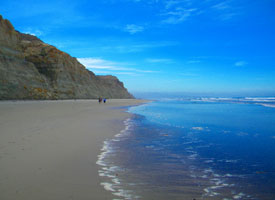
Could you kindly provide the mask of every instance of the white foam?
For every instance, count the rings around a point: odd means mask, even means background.
[[[224,175],[218,174],[213,171],[214,170],[210,168],[203,170],[204,174],[203,176],[198,176],[201,178],[210,178],[210,182],[212,185],[207,187],[203,189],[204,193],[202,196],[202,198],[207,197],[212,197],[216,196],[221,195],[224,190],[223,188],[227,188],[227,189],[231,188],[231,189],[236,187],[236,185],[232,183],[226,183],[227,178],[233,177],[237,177],[240,178],[244,176],[242,175],[233,175],[228,173]],[[243,199],[244,197],[248,199],[251,199],[251,196],[247,195],[242,192],[238,193],[234,192],[234,190],[231,190],[231,194],[232,196],[227,198],[223,198],[223,200]],[[235,163],[239,160],[220,160],[218,161],[233,163]]]
[[[117,178],[113,178],[112,181],[114,184],[119,185],[121,183],[119,179]]]
[[[193,160],[195,160],[198,156],[199,155],[195,153],[193,154],[189,156],[188,155],[188,159]]]
[[[246,100],[253,101],[260,102],[258,101],[263,102],[275,102],[275,97],[258,97],[254,98],[256,97],[250,98],[252,97],[247,97],[243,99]]]
[[[101,149],[101,153],[98,155],[98,159],[96,163],[97,165],[101,166],[101,168],[98,172],[99,176],[104,177],[110,180],[111,181],[107,182],[105,181],[101,183],[105,190],[110,191],[115,195],[123,198],[124,199],[136,199],[139,197],[137,196],[132,195],[132,191],[126,190],[121,189],[121,180],[117,177],[116,172],[123,170],[119,167],[111,164],[105,159],[109,157],[110,157],[111,153],[115,152],[116,150],[112,145],[113,142],[116,142],[122,140],[124,136],[125,136],[130,133],[130,131],[132,124],[130,118],[124,121],[125,129],[121,131],[117,134],[115,135],[114,139],[104,141]]]
[[[233,177],[234,175],[228,173],[223,176],[225,177]]]
[[[204,191],[206,194],[204,194],[204,196],[208,196],[212,197],[220,195],[220,193],[216,192],[211,190],[211,187],[207,187],[209,188],[205,188]]]
[[[212,196],[211,197],[219,195],[219,193],[215,192],[210,192],[212,193],[208,196]]]
[[[210,169],[206,169],[205,168],[204,173],[213,173],[213,171],[210,167]]]
[[[211,191],[207,188],[206,188],[203,190],[207,193],[209,193]]]
[[[191,101],[208,102],[223,102],[240,103],[245,103],[256,104],[267,107],[275,108],[275,97],[253,97],[235,98],[224,98],[216,97],[214,98],[203,98],[191,99]]]
[[[214,190],[215,189],[223,188],[225,186],[219,185],[221,186],[211,186],[210,188]]]
[[[260,103],[258,104],[266,107],[268,107],[275,108],[275,104],[268,104],[264,103],[266,104]]]
[[[97,164],[101,166],[107,166],[107,165],[104,161],[105,158],[107,154],[108,153],[112,152],[111,147],[110,149],[109,141],[104,141],[103,146],[101,149],[101,154],[98,155],[98,159],[96,163]]]
[[[219,186],[223,184],[224,182],[224,180],[218,178],[214,178],[210,180],[213,181],[216,186]],[[220,178],[220,175],[219,176]]]
[[[114,189],[112,184],[105,182],[101,183],[101,184],[104,188],[104,189],[108,191],[115,192],[115,189]]]
[[[244,193],[240,193],[238,194],[233,196],[233,199],[242,199],[243,196],[244,198],[245,194]]]
[[[201,131],[205,129],[202,127],[193,127],[190,129],[194,130],[198,130]]]
[[[108,171],[114,172],[121,171],[121,168],[117,166],[112,166],[108,168]]]
[[[225,160],[225,162],[230,163],[237,163],[239,161],[237,160]]]
[[[115,178],[115,176],[110,174],[108,171],[105,171],[99,170],[99,176],[103,177],[114,178]]]
[[[151,149],[155,147],[154,145],[149,145],[144,147]]]
[[[113,194],[117,196],[122,197],[127,200],[137,199],[141,198],[139,196],[135,196],[131,195],[131,191],[127,190],[124,190],[120,189],[115,192]]]

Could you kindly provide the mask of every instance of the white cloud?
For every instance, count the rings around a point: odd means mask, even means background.
[[[194,130],[198,130],[201,131],[205,129],[202,127],[193,127],[190,129]]]
[[[217,19],[225,21],[225,20],[229,20],[235,17],[236,16],[241,14],[239,9],[241,8],[239,7],[233,6],[233,1],[225,0],[225,1],[214,4],[211,8],[218,13],[218,17]]]
[[[218,10],[223,10],[231,8],[228,4],[227,2],[222,2],[217,4],[216,4],[211,7]]]
[[[29,28],[29,30],[28,28],[25,32],[24,30],[23,33],[31,35],[38,37],[44,34],[43,33],[43,32],[39,30],[33,30]]]
[[[170,11],[163,14],[161,15],[167,15],[168,17],[168,18],[163,20],[162,23],[171,24],[178,24],[186,20],[195,13],[196,10],[197,12],[197,8],[193,8],[187,9],[179,7],[174,10],[175,11]]]
[[[124,70],[128,70],[128,68],[121,67],[117,66],[120,64],[110,61],[99,58],[77,58],[79,62],[85,66],[86,68],[91,69],[101,69],[115,71]]]
[[[190,60],[186,62],[189,64],[193,64],[202,62],[199,60]]]
[[[197,1],[191,0],[167,0],[163,2],[163,7],[162,12],[159,16],[166,16],[161,22],[165,24],[179,24],[184,22],[194,16],[201,15],[205,15],[205,17],[211,17],[217,20],[229,20],[236,16],[241,14],[240,9],[242,8],[236,4],[237,0],[220,0],[222,1],[212,0]]]
[[[142,73],[159,73],[160,71],[146,70],[132,69],[134,71]]]
[[[168,9],[172,8],[172,7],[176,6],[176,5],[181,3],[181,1],[177,0],[170,0],[166,2],[165,3],[165,8]]]
[[[131,72],[121,72],[109,71],[105,70],[107,71],[101,70],[93,70],[93,73],[103,75],[128,75],[137,76],[137,73]]]
[[[78,61],[85,65],[89,65],[100,64],[108,62],[109,61],[106,61],[100,58],[78,58]]]
[[[36,36],[36,34],[31,32],[23,32],[24,34],[28,34],[34,36]]]
[[[247,65],[248,63],[244,61],[239,61],[235,63],[235,66],[240,67]]]
[[[103,70],[92,70],[93,73],[98,74],[106,74],[104,75],[108,74],[112,75],[110,73],[110,71],[105,70],[107,71]],[[112,74],[113,74],[113,73],[112,72]]]
[[[132,44],[134,43],[127,44],[125,41],[125,45],[121,45],[103,46],[96,47],[97,50],[100,49],[103,51],[108,52],[115,52],[113,51],[120,53],[132,53],[141,52],[145,51],[149,49],[166,47],[169,46],[174,46],[179,44],[175,42],[165,41],[159,41],[159,42],[141,43]]]
[[[144,27],[142,26],[137,25],[133,24],[129,24],[125,27],[125,31],[130,33],[131,34],[135,34],[139,32],[143,32],[144,31]]]
[[[173,61],[170,59],[159,59],[149,58],[145,60],[146,62],[153,63],[169,63]]]
[[[221,15],[219,19],[221,20],[225,20],[223,21],[228,20],[229,20],[233,18],[238,15],[240,15],[240,13],[235,12],[237,13],[231,12],[230,13],[226,13]]]
[[[90,58],[77,58],[77,60],[87,68],[95,73],[114,74],[124,74],[133,75],[139,73],[157,73],[157,71],[147,70],[138,69],[134,68],[124,67],[122,66],[132,65],[128,63],[120,63],[106,60],[99,58],[94,58],[88,57]]]

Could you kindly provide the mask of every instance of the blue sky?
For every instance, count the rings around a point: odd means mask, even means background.
[[[166,92],[196,94],[210,94],[217,95],[221,94],[236,95],[275,95],[275,10],[275,0],[269,0],[164,0],[100,0],[94,1],[82,0],[60,1],[52,0],[45,1],[17,0],[7,1],[0,0],[0,14],[11,21],[16,29],[22,32],[36,35],[45,42],[51,44],[75,57],[89,69],[99,75],[111,74],[117,76],[132,93],[149,92]]]

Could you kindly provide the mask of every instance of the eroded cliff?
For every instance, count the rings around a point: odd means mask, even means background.
[[[121,82],[115,76],[96,76],[93,72],[89,71],[73,57],[66,53],[59,50],[53,46],[44,43],[36,37],[31,35],[21,33],[15,30],[11,23],[0,15],[0,99],[82,99],[103,97],[108,98],[133,98]]]

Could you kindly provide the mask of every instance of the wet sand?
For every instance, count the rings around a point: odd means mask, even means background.
[[[34,200],[62,200],[75,199],[79,200],[104,199],[110,199],[117,198],[107,191],[100,185],[101,179],[98,175],[98,171],[99,167],[96,163],[101,148],[105,139],[112,137],[124,128],[123,120],[131,116],[122,109],[116,109],[123,106],[135,105],[146,102],[142,100],[108,100],[106,104],[100,104],[95,100],[66,100],[62,101],[6,101],[0,102],[0,200],[7,200],[23,199]]]

